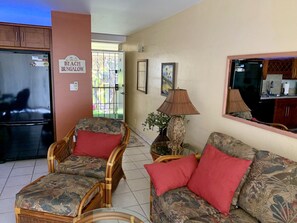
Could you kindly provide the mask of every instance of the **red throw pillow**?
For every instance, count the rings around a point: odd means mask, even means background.
[[[161,195],[169,190],[178,188],[179,187],[186,186],[194,170],[196,169],[198,162],[195,155],[190,155],[185,157],[165,163],[159,163],[145,164],[144,166],[150,176],[151,180],[156,191],[157,196]]]
[[[245,160],[230,156],[222,152],[216,148],[209,144],[208,143],[200,160],[199,164],[188,183],[188,188],[193,192],[204,199],[214,207],[224,214],[229,214],[230,207],[234,193],[236,190],[241,180],[248,168],[252,161],[248,160]]]
[[[80,130],[78,132],[76,145],[74,149],[73,154],[79,156],[89,156],[101,158],[108,159],[113,150],[117,147],[116,146],[120,144],[122,138],[121,134],[110,134],[85,131]]]

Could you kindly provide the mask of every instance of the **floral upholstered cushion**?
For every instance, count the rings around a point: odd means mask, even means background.
[[[123,138],[125,134],[125,129],[124,124],[122,121],[114,119],[104,118],[92,117],[94,118],[88,118],[80,119],[78,123],[75,128],[75,135],[77,136],[78,129],[79,130],[84,130],[88,131],[105,133],[112,134],[121,134]]]
[[[86,177],[75,175],[71,175],[51,173],[41,178],[36,182],[29,185],[16,194],[16,200],[15,205],[17,208],[21,208],[35,211],[44,212],[65,216],[70,216],[74,217],[78,215],[78,208],[83,198],[87,193],[98,181],[94,178]]]
[[[185,187],[184,187],[169,191],[162,195],[157,197],[153,188],[153,202],[152,219],[154,223],[181,223],[185,222],[190,223],[190,222],[197,223],[235,223],[257,223],[258,221],[247,213],[240,209],[232,210],[228,216],[223,215],[204,200],[193,193]]]
[[[247,211],[262,222],[268,223],[281,222],[297,222],[297,163],[277,155],[266,151],[259,151],[256,155],[255,161],[253,162],[251,171],[244,186],[243,187],[239,199],[239,203],[240,207]]]
[[[106,167],[107,161],[104,159],[94,157],[69,155],[69,157],[68,157],[62,162],[57,165],[56,172],[58,173],[71,174],[84,176],[97,178],[102,183],[105,179],[106,171]]]
[[[255,156],[255,154],[257,150],[237,139],[228,135],[221,133],[217,132],[213,132],[209,137],[207,142],[206,145],[209,144],[213,145],[215,147],[226,154],[237,158],[248,160],[253,160]],[[240,191],[246,179],[246,178],[250,171],[250,167],[249,167],[242,179],[234,194],[232,201],[232,206],[237,206],[238,201],[238,197],[240,193]]]

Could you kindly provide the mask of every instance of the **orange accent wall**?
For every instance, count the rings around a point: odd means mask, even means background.
[[[56,136],[57,140],[63,138],[68,131],[75,125],[80,118],[92,116],[92,93],[91,70],[92,63],[91,48],[91,15],[68,13],[53,11],[52,14],[52,65],[53,87],[54,114]],[[69,55],[74,55],[86,61],[86,73],[82,74],[68,73],[59,74],[59,59],[64,59]],[[78,91],[70,91],[70,83],[73,83],[74,81],[78,81]]]

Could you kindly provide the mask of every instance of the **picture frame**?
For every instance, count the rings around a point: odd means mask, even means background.
[[[146,94],[147,94],[148,80],[148,59],[144,59],[142,60],[138,60],[137,63],[137,90],[142,92]]]
[[[168,91],[175,88],[175,63],[162,63],[161,66],[161,95],[166,96],[168,95]]]

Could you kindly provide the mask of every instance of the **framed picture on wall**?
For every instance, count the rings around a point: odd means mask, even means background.
[[[148,74],[148,59],[143,59],[145,60],[138,60],[137,63],[137,90],[142,92],[146,94],[147,94],[147,90]]]
[[[174,89],[175,85],[175,63],[162,63],[161,68],[161,95],[166,96],[168,95],[168,90],[170,89]]]

